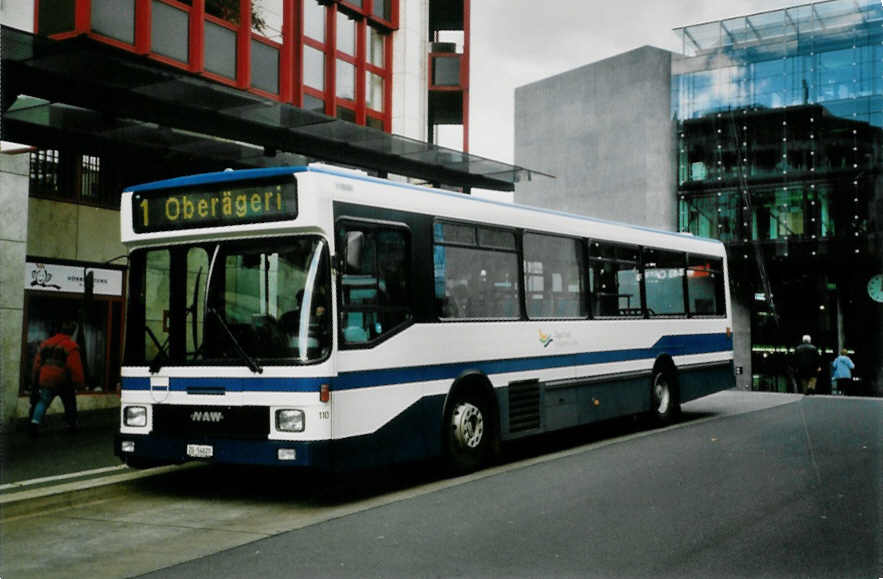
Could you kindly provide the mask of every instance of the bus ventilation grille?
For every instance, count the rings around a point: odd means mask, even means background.
[[[536,429],[540,428],[540,394],[538,381],[515,382],[511,383],[508,388],[509,400],[509,432],[514,433]]]

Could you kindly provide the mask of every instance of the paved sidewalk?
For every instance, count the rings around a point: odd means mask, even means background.
[[[122,464],[113,453],[113,440],[119,419],[119,409],[111,409],[84,412],[80,412],[80,429],[74,433],[65,430],[60,416],[51,415],[37,438],[30,438],[24,423],[17,424],[14,433],[0,432],[0,495],[19,490],[13,485],[26,481],[49,478],[118,466]]]

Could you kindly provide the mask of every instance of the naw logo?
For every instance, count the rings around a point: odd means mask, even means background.
[[[547,348],[553,341],[551,334],[545,334],[540,330],[538,330],[539,339],[540,343],[542,343],[544,348]]]
[[[224,418],[223,412],[217,411],[195,411],[191,413],[190,418],[192,422],[207,422],[216,423],[221,422]]]

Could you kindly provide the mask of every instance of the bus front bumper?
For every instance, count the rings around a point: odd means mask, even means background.
[[[312,467],[325,470],[330,467],[329,441],[312,441],[302,442],[271,440],[241,440],[219,439],[192,440],[177,438],[169,438],[150,435],[138,435],[115,433],[114,454],[125,462],[135,464],[178,464],[195,460],[229,464],[244,464],[280,466]]]

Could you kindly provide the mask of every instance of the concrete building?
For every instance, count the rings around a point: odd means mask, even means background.
[[[671,53],[649,46],[644,47],[518,88],[515,93],[515,164],[529,159],[534,169],[557,177],[520,183],[516,189],[516,202],[671,230],[677,227],[676,198],[674,188],[674,133],[670,107]]]
[[[119,197],[124,186],[175,176],[222,169],[294,165],[320,161],[359,168],[375,175],[404,178],[466,191],[472,187],[511,190],[521,171],[516,167],[467,155],[469,0],[233,0],[6,0],[0,4],[2,27],[2,153],[0,157],[0,385],[2,424],[27,416],[34,351],[62,317],[80,317],[79,339],[87,362],[87,383],[77,397],[80,410],[119,406],[117,390],[126,301],[126,260],[119,239]],[[460,127],[450,149],[439,145],[440,127]],[[89,269],[95,276],[94,299],[84,303],[84,274]]]
[[[683,46],[679,55],[643,48],[517,89],[515,160],[559,176],[555,184],[543,192],[536,183],[518,184],[515,200],[722,239],[728,248],[735,319],[737,382],[740,388],[773,391],[793,390],[790,356],[803,334],[810,334],[823,353],[821,391],[831,388],[828,364],[842,347],[850,351],[857,365],[855,391],[866,394],[883,395],[883,181],[880,176],[883,122],[883,6],[875,0],[829,0],[676,29]]]

